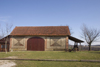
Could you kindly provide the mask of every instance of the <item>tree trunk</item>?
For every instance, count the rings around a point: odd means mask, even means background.
[[[89,44],[89,51],[91,51],[91,44]]]
[[[5,51],[7,55],[7,41],[5,41]]]

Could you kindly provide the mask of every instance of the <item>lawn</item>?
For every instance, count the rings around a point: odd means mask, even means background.
[[[8,52],[6,55],[5,52],[0,52],[0,58],[3,58],[11,56],[15,56],[19,58],[25,58],[32,59],[30,58],[35,59],[79,59],[77,60],[83,59],[96,60],[100,60],[100,51],[85,51],[71,52],[57,51],[22,51],[18,52]],[[100,63],[90,62],[64,62],[50,61],[15,61],[17,65],[17,67],[100,67]]]

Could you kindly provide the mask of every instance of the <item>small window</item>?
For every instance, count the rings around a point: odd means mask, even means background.
[[[1,45],[1,48],[5,48],[5,45]],[[7,49],[7,44],[6,47]]]
[[[3,48],[3,45],[1,45],[1,48]]]

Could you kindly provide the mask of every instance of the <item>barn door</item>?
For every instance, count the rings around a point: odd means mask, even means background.
[[[29,39],[28,38],[27,45],[27,50],[38,51],[44,51],[44,39],[39,37],[33,37]]]

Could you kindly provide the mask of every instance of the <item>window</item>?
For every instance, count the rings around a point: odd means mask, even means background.
[[[1,45],[1,48],[5,48],[5,45]],[[7,49],[7,44],[6,47]]]

